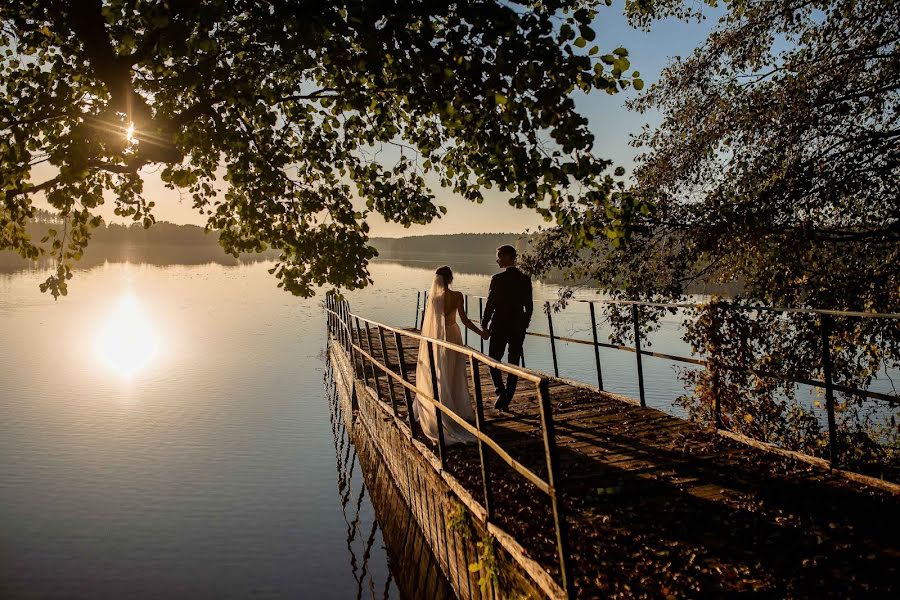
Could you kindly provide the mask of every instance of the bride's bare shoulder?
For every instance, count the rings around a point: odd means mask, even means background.
[[[451,290],[448,296],[450,300],[450,306],[447,308],[455,308],[462,305],[463,299],[463,295],[460,291]]]

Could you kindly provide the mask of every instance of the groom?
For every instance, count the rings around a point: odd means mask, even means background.
[[[531,281],[529,277],[516,268],[517,253],[514,247],[505,245],[497,249],[497,263],[504,271],[493,276],[482,322],[483,336],[490,339],[489,357],[501,362],[508,346],[508,362],[518,366],[522,357],[522,348],[526,331],[531,319],[533,310]],[[507,409],[515,391],[518,378],[512,374],[508,375],[505,386],[500,369],[490,369],[497,397],[494,407],[502,411]]]

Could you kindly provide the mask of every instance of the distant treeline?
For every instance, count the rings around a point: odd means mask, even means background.
[[[243,254],[238,258],[229,255],[218,244],[219,233],[193,225],[179,225],[167,222],[159,222],[146,230],[140,225],[104,224],[93,231],[91,242],[77,266],[88,268],[108,262],[124,262],[160,265],[194,265],[212,263],[227,265],[277,259],[278,251],[271,250],[258,254]],[[496,272],[495,249],[508,243],[524,253],[532,234],[498,233],[473,233],[413,236],[400,238],[372,238],[371,243],[379,252],[378,260],[431,269],[447,264],[457,272],[489,275]],[[55,213],[37,211],[27,230],[33,240],[40,240],[51,227],[61,232],[62,225]],[[53,265],[46,261],[34,263],[23,259],[11,251],[1,251],[0,256],[0,271],[9,272],[23,269],[49,267]],[[692,286],[690,292],[731,296],[740,291],[740,285],[736,283],[728,286]],[[552,271],[542,278],[544,282],[590,287],[590,281],[566,281],[559,271]]]
[[[241,262],[277,259],[278,251],[270,250],[260,254],[246,254],[237,259],[226,253],[218,244],[219,233],[215,231],[206,232],[203,227],[192,225],[181,225],[160,221],[147,230],[139,224],[104,224],[92,231],[91,241],[78,266],[88,268],[106,262],[124,262],[158,264],[237,264]],[[507,244],[514,245],[522,252],[525,248],[525,238],[520,234],[461,234],[416,236],[403,238],[373,238],[371,242],[383,259],[426,264],[451,263],[469,271],[492,273],[496,247]],[[56,214],[39,209],[26,228],[31,239],[37,242],[52,228],[61,233],[64,227]],[[23,259],[11,251],[2,251],[0,255],[0,270],[6,271],[49,266],[42,261],[34,262]]]
[[[158,222],[147,230],[140,225],[105,224],[93,230],[90,243],[77,266],[87,268],[109,262],[125,262],[161,265],[172,264],[199,264],[214,263],[227,265],[277,258],[278,252],[270,250],[260,254],[246,254],[236,258],[226,253],[218,243],[219,234],[215,231],[206,232],[202,227],[191,225],[180,225],[167,222]],[[36,218],[26,226],[28,234],[37,243],[46,235],[49,229],[54,229],[61,235],[63,231],[63,225],[56,216],[44,211],[37,211]],[[1,251],[0,256],[0,270],[7,271],[51,266],[48,261],[41,260],[34,262],[23,259],[12,251]]]

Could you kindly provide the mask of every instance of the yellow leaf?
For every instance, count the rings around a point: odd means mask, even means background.
[[[749,424],[752,423],[753,419],[752,415],[748,414],[745,414],[743,418],[745,422],[745,423]]]

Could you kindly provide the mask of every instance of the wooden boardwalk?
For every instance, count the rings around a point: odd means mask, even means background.
[[[895,487],[865,485],[815,464],[761,449],[706,428],[616,396],[553,379],[550,388],[562,477],[561,486],[569,532],[575,590],[579,597],[686,597],[727,595],[738,592],[764,592],[782,597],[832,596],[849,597],[870,593],[897,593],[900,586],[900,495]],[[495,457],[490,460],[497,523],[522,543],[551,574],[558,574],[552,518],[547,498]],[[493,388],[486,366],[480,365],[486,412],[486,431],[517,460],[544,478],[546,470],[535,389],[522,380],[508,414],[492,410]],[[477,499],[483,496],[477,447],[472,444],[448,448],[448,469]],[[403,359],[411,381],[415,380],[417,348],[405,348]],[[388,364],[398,371],[397,349],[390,336],[386,343]],[[407,412],[402,386],[394,384],[394,397],[404,420]],[[379,377],[379,398],[389,402],[388,379]],[[379,341],[373,335],[373,356],[383,358]]]

